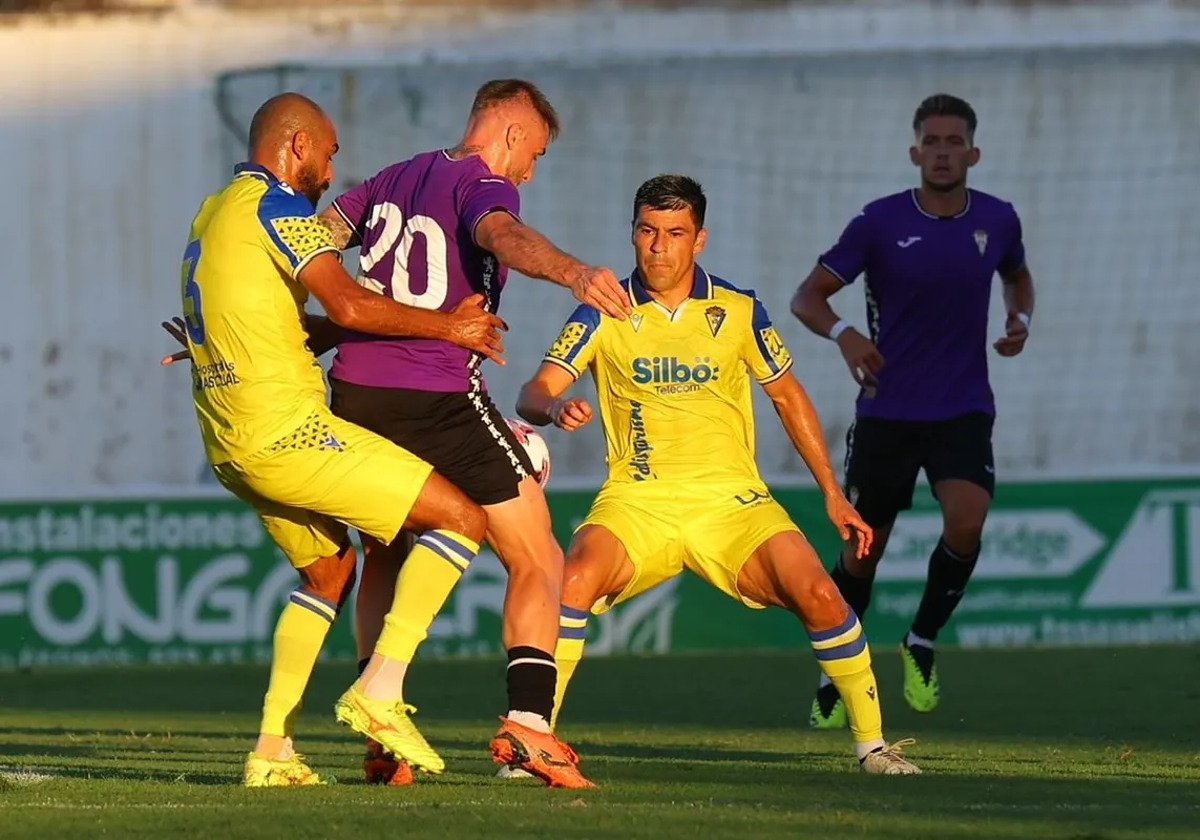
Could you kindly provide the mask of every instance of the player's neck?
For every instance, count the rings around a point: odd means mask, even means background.
[[[963,212],[967,203],[967,186],[963,184],[948,191],[938,191],[923,185],[917,189],[917,200],[920,206],[925,212],[935,216],[947,218],[953,217]]]
[[[667,291],[659,292],[646,287],[647,294],[656,302],[672,311],[676,309],[691,296],[694,284],[694,272],[689,272],[686,279]]]

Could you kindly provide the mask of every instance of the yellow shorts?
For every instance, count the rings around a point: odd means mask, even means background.
[[[303,568],[319,558],[335,554],[347,540],[347,525],[389,544],[401,528],[432,470],[431,465],[400,447],[323,409],[313,413],[298,430],[252,456],[213,466],[220,484],[256,509],[268,533],[295,568]]]
[[[601,525],[620,539],[635,569],[632,579],[620,594],[600,600],[591,610],[596,615],[671,578],[688,569],[723,592],[754,609],[765,606],[742,596],[736,582],[743,566],[758,547],[776,533],[799,530],[785,510],[771,496],[763,483],[697,487],[673,482],[651,481],[604,485],[581,526]]]

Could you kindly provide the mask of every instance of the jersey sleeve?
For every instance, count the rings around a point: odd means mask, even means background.
[[[750,334],[743,351],[743,357],[751,373],[760,384],[768,384],[781,376],[791,368],[794,360],[774,328],[766,309],[759,299],[754,298]]]
[[[542,361],[554,364],[565,369],[576,379],[584,372],[594,359],[597,349],[601,318],[600,312],[589,305],[584,304],[576,308],[545,355]]]
[[[339,253],[328,229],[320,222],[307,199],[273,186],[264,194],[259,203],[257,216],[266,236],[268,250],[276,264],[291,277],[295,278],[304,267],[316,256],[325,252]]]
[[[866,268],[870,238],[871,218],[868,214],[868,210],[865,208],[847,224],[835,245],[820,256],[817,263],[846,284],[851,284]]]
[[[494,211],[507,212],[519,221],[520,217],[520,203],[517,188],[507,179],[489,175],[469,179],[461,185],[456,198],[456,208],[462,222],[470,232],[473,240],[476,226],[485,216]]]
[[[999,273],[1003,276],[1009,275],[1025,267],[1026,261],[1026,254],[1023,239],[1023,232],[1020,218],[1015,209],[1009,205],[1012,215],[1012,225],[1011,232],[1006,249],[998,266]]]

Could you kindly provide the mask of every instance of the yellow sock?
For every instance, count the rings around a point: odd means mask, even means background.
[[[293,734],[295,717],[299,711],[304,692],[329,629],[337,614],[337,606],[301,589],[297,589],[292,593],[279,618],[274,635],[272,664],[268,690],[265,698],[260,733],[272,736],[289,737]]]
[[[872,749],[883,745],[882,720],[876,683],[872,668],[867,640],[857,617],[851,609],[844,622],[834,628],[810,632],[811,643],[821,669],[836,687],[846,706],[850,727],[860,758]]]
[[[391,609],[385,617],[384,626],[374,651],[384,657],[410,663],[419,645],[426,637],[429,628],[473,558],[479,552],[479,544],[459,534],[445,530],[431,530],[420,536],[400,570]]]
[[[563,605],[560,612],[560,631],[555,650],[555,662],[558,669],[554,706],[550,723],[552,731],[556,728],[557,720],[568,685],[582,657],[585,645],[586,625],[589,615],[586,610],[580,610]]]

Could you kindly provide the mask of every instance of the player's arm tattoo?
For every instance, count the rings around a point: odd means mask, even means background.
[[[822,491],[827,495],[841,491],[832,466],[819,418],[809,396],[794,375],[790,371],[763,386],[796,450],[802,458]]]
[[[336,246],[342,250],[359,245],[359,238],[357,233],[345,220],[332,204],[318,216],[319,221],[329,232]]]
[[[343,329],[325,316],[310,314],[306,314],[306,329],[308,333],[308,346],[314,355],[320,356],[337,346],[340,342],[343,334]]]
[[[1015,271],[1002,275],[1004,300],[1008,314],[1023,313],[1028,316],[1032,316],[1035,303],[1035,293],[1032,275],[1027,266],[1023,265]]]
[[[494,255],[502,264],[530,278],[547,280],[562,286],[570,286],[580,277],[588,272],[588,266],[576,258],[559,249],[542,234],[519,221],[507,212],[493,211],[482,218],[475,227],[475,239],[477,244]]]

